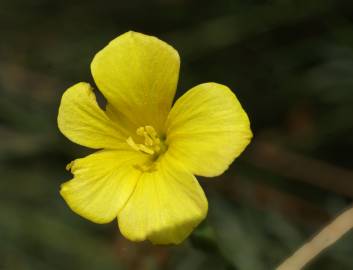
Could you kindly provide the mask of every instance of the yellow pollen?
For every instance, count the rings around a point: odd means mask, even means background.
[[[131,147],[136,151],[139,151],[143,153],[151,155],[158,154],[161,150],[161,141],[157,133],[153,127],[148,125],[146,125],[148,126],[140,127],[136,130],[136,134],[144,138],[144,144],[139,144],[135,143],[135,142],[131,136],[126,140],[127,144]]]

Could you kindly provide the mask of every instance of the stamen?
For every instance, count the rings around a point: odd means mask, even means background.
[[[151,126],[146,126],[145,129],[146,131],[151,137],[156,138],[158,137],[158,135],[154,128]]]
[[[127,144],[133,148],[134,150],[138,151],[140,150],[138,146],[134,141],[132,137],[128,137],[127,141],[126,139]]]
[[[153,127],[146,125],[148,126],[140,127],[136,130],[136,134],[139,136],[144,137],[144,144],[136,144],[132,137],[130,137],[126,140],[127,144],[131,146],[135,151],[139,151],[144,153],[146,154],[153,155],[157,154],[161,151],[162,147],[162,144],[160,139],[157,133]]]
[[[142,144],[136,144],[133,139],[132,137],[128,137],[128,139],[126,141],[128,145],[132,147],[135,151],[140,151],[150,155],[153,155],[154,153],[154,151],[146,146]]]
[[[155,153],[154,150],[153,150],[142,144],[139,145],[141,151],[147,154],[152,155]]]

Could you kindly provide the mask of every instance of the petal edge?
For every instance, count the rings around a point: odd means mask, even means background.
[[[118,222],[121,233],[127,238],[133,241],[142,241],[147,239],[156,244],[178,244],[185,240],[197,225],[206,217],[208,209],[208,204],[204,192],[195,177],[181,166],[178,162],[169,157],[162,159],[158,165],[157,171],[150,173],[146,173],[141,176],[133,194],[118,216]]]
[[[223,85],[215,83],[205,83],[196,86],[188,91],[179,99],[175,103],[168,117],[167,124],[167,144],[169,145],[168,152],[181,162],[187,168],[194,174],[209,177],[220,175],[226,170],[236,157],[238,157],[249,143],[252,137],[249,118],[233,92],[227,87]]]
[[[99,88],[110,104],[138,127],[141,126],[152,125],[161,133],[175,94],[179,73],[180,59],[177,51],[171,46],[157,38],[139,33],[131,31],[119,36],[110,42],[109,44],[96,54],[91,64],[91,71],[94,79]]]
[[[74,178],[62,184],[60,193],[70,208],[79,215],[95,223],[107,223],[111,221],[116,217],[131,195],[142,172],[134,168],[135,164],[144,161],[144,157],[139,153],[131,151],[125,151],[103,150],[92,154],[84,158],[77,159],[70,163],[68,167],[74,175]]]
[[[67,89],[63,94],[59,108],[57,121],[59,129],[63,135],[75,143],[94,149],[107,148],[113,148],[117,149],[124,148],[127,135],[124,135],[123,129],[109,119],[103,110],[98,106],[95,95],[91,86],[87,83],[81,82]]]

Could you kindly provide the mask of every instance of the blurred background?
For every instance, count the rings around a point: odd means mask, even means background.
[[[303,243],[351,203],[353,192],[353,2],[333,0],[229,0],[207,1],[170,0],[140,1],[98,1],[0,0],[0,270],[93,269],[112,270],[125,269],[219,269],[252,270],[273,269]],[[64,168],[73,159],[84,156],[91,151],[72,143],[59,133],[56,122],[57,112],[61,96],[68,87],[80,81],[93,82],[89,67],[94,54],[115,37],[130,29],[157,36],[174,46],[179,51],[182,60],[178,96],[197,84],[207,81],[223,83],[233,89],[249,115],[255,136],[251,144],[224,175],[212,180],[200,179],[209,199],[210,208],[207,220],[181,246],[154,246],[148,243],[134,243],[124,240],[117,229],[116,222],[105,225],[95,225],[71,212],[58,193],[60,184],[72,177]],[[353,233],[350,233],[317,258],[307,269],[353,269]]]

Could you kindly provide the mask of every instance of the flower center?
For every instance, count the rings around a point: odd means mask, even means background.
[[[147,125],[147,126],[140,127],[136,130],[136,134],[144,138],[144,143],[138,144],[135,142],[131,136],[126,140],[127,144],[133,148],[135,150],[149,155],[158,157],[158,155],[164,152],[165,152],[166,148],[165,144],[162,142],[154,128],[151,126]]]
[[[129,146],[136,151],[149,155],[152,158],[143,164],[136,164],[135,167],[143,172],[151,172],[156,170],[156,162],[159,156],[165,152],[168,149],[163,140],[161,140],[158,134],[152,126],[146,125],[148,126],[139,127],[136,131],[136,135],[143,137],[143,143],[136,143],[132,137],[128,137],[126,141]]]

